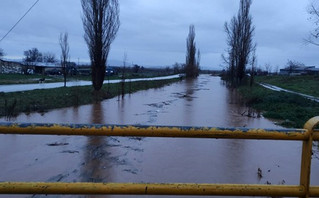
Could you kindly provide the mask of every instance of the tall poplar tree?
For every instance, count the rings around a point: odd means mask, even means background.
[[[88,46],[91,61],[92,77],[92,83],[95,90],[100,90],[102,87],[105,75],[106,69],[106,65],[108,56],[110,49],[111,44],[114,40],[118,31],[120,25],[119,14],[119,5],[118,0],[81,0],[82,7],[83,11],[83,15],[82,19],[85,35],[84,33],[84,38]]]

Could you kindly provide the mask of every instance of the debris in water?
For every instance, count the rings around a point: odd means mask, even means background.
[[[116,138],[110,137],[111,140],[115,142],[119,142],[117,143],[121,142]]]
[[[71,154],[75,153],[79,153],[79,151],[73,150],[65,150],[60,153],[71,153]]]
[[[129,139],[140,141],[144,138],[141,137],[130,137]]]
[[[69,174],[59,174],[50,178],[49,179],[48,181],[60,182],[60,181],[69,176]]]
[[[134,148],[130,146],[125,146],[124,148],[132,150],[138,152],[143,152],[144,150],[145,149],[135,148]]]
[[[69,143],[61,143],[56,142],[52,143],[49,143],[45,145],[52,146],[62,146],[69,145]]]
[[[258,167],[257,174],[259,179],[260,179],[264,176],[262,174],[262,170],[259,168]]]
[[[272,185],[270,184],[272,183],[267,180],[265,184],[270,185]]]
[[[125,169],[122,171],[128,172],[135,175],[137,174],[137,170]]]

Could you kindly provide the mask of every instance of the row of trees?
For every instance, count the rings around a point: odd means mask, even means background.
[[[50,63],[57,63],[58,61],[56,58],[54,53],[49,52],[45,53],[41,53],[37,48],[34,48],[24,51],[24,56],[23,60],[26,66],[24,74],[28,74],[27,69],[28,71],[28,66],[32,66],[33,65],[37,62]],[[67,65],[69,61],[69,48],[68,37],[68,33],[61,33],[59,39],[59,43],[61,50],[61,57],[60,57],[63,76],[64,76],[64,87],[66,87],[67,67]]]
[[[92,67],[92,80],[94,89],[99,90],[102,86],[104,78],[107,59],[111,44],[115,38],[120,25],[119,16],[119,9],[118,0],[81,0],[83,12],[84,14],[82,18],[85,33],[84,37],[89,49]],[[237,86],[241,84],[245,76],[248,65],[250,65],[251,79],[250,85],[252,83],[254,74],[257,69],[256,43],[253,40],[255,28],[252,22],[252,17],[250,13],[250,8],[252,4],[252,0],[240,0],[238,13],[232,18],[230,22],[226,22],[224,26],[227,37],[227,45],[226,54],[221,55],[226,64],[227,72],[227,78],[232,86]],[[195,26],[190,24],[188,36],[186,40],[186,62],[182,69],[176,65],[173,69],[177,71],[184,70],[187,77],[193,78],[198,76],[200,68],[200,51],[196,49],[195,34]],[[309,12],[317,25],[319,24],[319,12],[317,6],[311,4]],[[319,28],[316,28],[306,41],[313,44],[318,45],[313,39],[319,38]],[[270,64],[266,64],[266,69],[269,73],[271,69]]]
[[[24,74],[28,74],[27,69],[28,71],[28,66],[33,65],[37,62],[50,63],[57,63],[58,61],[56,58],[54,53],[46,52],[48,53],[41,53],[37,48],[34,48],[24,51],[24,56],[25,56],[23,60],[26,66]],[[59,37],[59,43],[61,50],[61,54],[60,61],[64,78],[64,87],[66,87],[67,70],[67,66],[69,62],[69,48],[68,37],[68,33],[61,33]]]
[[[92,69],[92,83],[95,90],[100,90],[103,84],[106,68],[106,64],[111,44],[114,40],[118,31],[120,25],[119,14],[119,5],[118,0],[81,0],[83,12],[82,20],[85,33],[84,38],[88,46]],[[221,55],[226,64],[227,72],[227,78],[233,87],[241,84],[247,70],[247,66],[251,65],[251,72],[253,76],[257,64],[256,49],[256,43],[254,43],[253,38],[255,27],[252,23],[252,17],[249,11],[253,0],[240,0],[239,9],[237,14],[230,21],[225,23],[224,27],[227,37],[227,45],[226,54]],[[187,77],[193,78],[198,76],[200,65],[200,51],[196,49],[195,34],[195,26],[190,24],[188,36],[186,40],[186,60],[184,69]],[[56,62],[55,54],[49,53],[42,54],[35,48],[24,52],[26,62],[34,62],[38,61],[47,62]],[[65,72],[66,63],[69,58],[68,34],[60,34],[59,42],[61,49],[61,64]],[[311,4],[309,11],[311,17],[318,26],[319,23],[319,12],[316,4]],[[319,28],[317,27],[310,35],[306,42],[318,45],[314,40],[319,37]],[[3,50],[0,49],[0,56],[3,56]],[[66,75],[64,71],[64,77]]]
[[[106,70],[106,64],[111,44],[115,38],[120,25],[119,14],[119,5],[118,0],[81,0],[83,12],[82,20],[85,34],[84,33],[84,38],[87,44],[91,61],[92,77],[92,83],[95,90],[100,90],[103,84]],[[53,63],[58,62],[53,53],[42,53],[36,48],[32,48],[32,49],[24,51],[24,61],[27,65],[31,65],[37,62],[44,62]],[[59,39],[59,43],[61,50],[61,64],[64,77],[64,86],[66,86],[67,64],[70,58],[69,55],[68,33],[61,33]],[[141,68],[137,65],[133,68],[137,72]],[[0,49],[0,58],[4,54],[2,49]]]
[[[237,86],[241,84],[244,77],[247,71],[250,70],[251,74],[251,80],[253,80],[253,76],[256,72],[257,68],[256,45],[253,40],[254,33],[255,27],[252,23],[252,17],[250,13],[250,8],[253,0],[240,0],[239,9],[237,15],[234,16],[229,23],[226,22],[224,26],[227,37],[227,45],[226,54],[223,54],[222,57],[226,65],[227,72],[226,77],[231,86]],[[308,12],[310,15],[310,20],[312,20],[317,27],[309,34],[308,38],[304,39],[307,44],[311,44],[319,46],[319,42],[317,40],[319,37],[319,2],[313,1],[308,8]],[[304,64],[294,61],[288,60],[286,68],[291,68],[300,66],[304,66]],[[270,73],[272,68],[270,64],[265,64],[266,72]],[[278,73],[278,67],[277,65],[274,72]],[[247,69],[247,65],[251,65],[251,68]],[[252,84],[252,81],[249,83]]]
[[[82,20],[85,33],[84,38],[87,44],[89,51],[89,55],[91,60],[92,76],[92,83],[95,90],[100,90],[103,84],[104,78],[105,76],[106,64],[111,44],[115,38],[120,25],[119,14],[119,5],[118,0],[81,0],[81,3],[83,11],[83,15]],[[190,25],[189,32],[186,43],[187,43],[186,63],[185,68],[186,77],[193,78],[199,76],[200,55],[200,51],[196,49],[195,34],[195,29],[194,25]],[[134,67],[138,71],[139,67]]]
[[[81,0],[81,4],[83,13],[82,19],[84,31],[84,38],[87,44],[90,58],[91,59],[92,83],[95,90],[100,90],[103,84],[106,70],[106,64],[111,44],[114,40],[118,31],[120,25],[119,14],[119,5],[118,0]],[[196,49],[195,36],[195,28],[193,24],[189,28],[189,32],[187,40],[187,49],[185,71],[187,77],[197,77],[199,73],[200,51]],[[34,48],[23,52],[25,56],[24,61],[28,63],[35,62],[47,62],[52,63],[57,62],[54,54],[50,53],[43,54],[36,48]],[[66,64],[69,59],[69,54],[68,33],[60,34],[59,41],[61,49],[61,64],[64,77],[64,85],[66,85]],[[136,66],[133,68],[138,71],[140,67]]]
[[[54,53],[49,52],[45,53],[41,53],[37,48],[34,48],[24,51],[24,56],[25,56],[23,60],[26,63],[38,62],[55,63],[57,62],[57,60]]]

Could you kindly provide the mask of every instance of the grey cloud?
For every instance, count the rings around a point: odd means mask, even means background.
[[[116,39],[112,45],[109,59],[122,60],[124,50],[128,53],[130,61],[143,65],[171,65],[175,62],[185,62],[185,48],[189,25],[194,23],[196,30],[196,39],[197,47],[201,49],[202,57],[202,65],[218,68],[222,62],[220,55],[226,49],[225,34],[223,28],[224,23],[230,20],[232,16],[236,14],[238,7],[239,0],[120,0],[121,11],[120,15],[121,21],[121,26]],[[257,51],[260,65],[264,65],[267,61],[273,65],[283,65],[288,58],[306,62],[310,64],[317,61],[314,47],[302,45],[302,40],[313,27],[306,11],[309,1],[274,0],[264,1],[254,0],[251,9],[256,27],[255,40],[258,44]],[[58,35],[62,32],[69,32],[70,45],[71,49],[70,54],[73,59],[88,60],[87,49],[83,37],[83,31],[81,19],[81,6],[79,0],[40,0],[38,4],[5,40],[0,43],[0,47],[4,49],[7,55],[12,57],[23,56],[23,50],[36,47],[43,51],[53,51],[59,58]],[[1,21],[0,32],[0,37],[4,35],[17,20],[32,4],[34,0],[12,0],[10,1],[0,1],[0,18],[5,19]]]

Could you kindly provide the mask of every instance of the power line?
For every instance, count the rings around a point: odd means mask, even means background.
[[[18,24],[31,10],[39,1],[40,0],[36,0],[35,2],[26,12],[13,26],[2,38],[0,41],[0,42],[6,38],[6,37]]]

